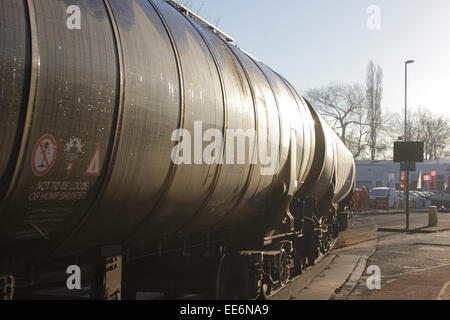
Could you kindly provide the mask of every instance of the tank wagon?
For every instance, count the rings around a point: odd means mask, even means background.
[[[282,286],[329,250],[340,231],[346,228],[354,181],[355,170],[353,156],[325,121],[288,81],[264,64],[237,47],[233,39],[174,1],[152,0],[1,0],[0,5],[0,151],[0,269],[2,291],[5,298],[26,296],[49,286],[66,286],[68,265],[80,266],[83,285],[91,284],[90,298],[134,298],[137,291],[188,292],[206,292],[218,298],[257,298],[270,294],[275,287]],[[232,163],[202,159],[213,139],[200,136],[200,145],[192,146],[193,151],[177,149],[181,144],[210,129],[224,137],[217,153],[234,160],[239,138],[224,134],[230,132],[255,132],[254,140],[247,136],[244,147],[248,161]],[[262,159],[253,161],[258,149],[268,151],[256,156]],[[52,283],[45,281],[51,273]]]

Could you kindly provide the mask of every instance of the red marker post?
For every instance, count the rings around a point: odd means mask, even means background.
[[[433,170],[434,171],[431,171],[432,186],[432,190],[436,190],[437,189],[437,185],[436,181],[437,183],[436,179],[437,171]]]
[[[423,179],[425,183],[425,188],[428,192],[429,188],[429,181],[431,180],[431,176],[429,175],[425,175],[424,174]]]

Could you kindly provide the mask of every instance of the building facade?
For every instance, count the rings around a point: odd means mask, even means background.
[[[369,189],[377,187],[394,187],[398,190],[400,188],[402,177],[399,164],[388,160],[379,161],[357,160],[356,163],[356,187],[361,188],[364,186]],[[450,159],[441,159],[433,161],[426,161],[423,163],[416,163],[416,171],[410,173],[410,189],[417,189],[420,173],[422,173],[422,190],[445,190],[450,184]],[[424,181],[424,176],[429,176],[430,180],[428,181]]]

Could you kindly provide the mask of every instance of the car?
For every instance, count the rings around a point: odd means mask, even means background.
[[[397,201],[397,193],[394,189],[386,187],[377,187],[373,189],[372,189],[369,194],[369,206],[371,207],[378,208],[382,208],[386,209],[391,208],[395,208]]]
[[[412,194],[414,197],[418,199],[418,204],[417,208],[428,208],[430,205],[430,197],[429,197],[425,194],[419,191],[413,191]]]
[[[409,192],[409,208],[414,209],[419,209],[428,208],[430,205],[430,199],[428,194],[426,193],[421,192],[413,190]],[[405,196],[404,191],[400,191],[398,194],[398,200],[399,208],[400,208],[404,209],[405,205]]]
[[[434,194],[431,198],[431,205],[436,206],[438,207],[439,211],[444,212],[448,212],[450,209],[450,189],[446,189],[448,190],[445,192],[438,193]]]

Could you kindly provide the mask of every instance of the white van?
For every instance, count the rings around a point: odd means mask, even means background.
[[[397,200],[397,194],[396,190],[391,188],[385,187],[379,187],[372,189],[369,194],[369,205],[370,207],[387,208],[385,209],[391,208],[395,208]]]

